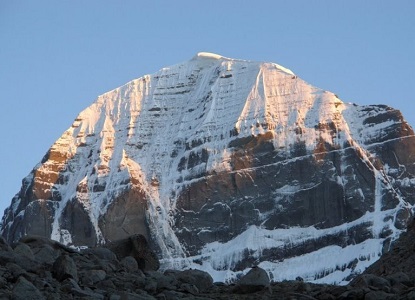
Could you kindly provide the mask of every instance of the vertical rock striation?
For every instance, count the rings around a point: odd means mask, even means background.
[[[302,278],[313,282],[345,283],[376,260],[401,233],[412,213],[415,188],[415,134],[398,110],[382,105],[362,106],[342,102],[336,95],[308,84],[289,70],[276,64],[232,59],[209,53],[200,53],[189,61],[163,69],[152,75],[143,76],[101,96],[77,117],[70,128],[55,142],[43,159],[23,181],[21,189],[5,212],[1,232],[5,239],[13,243],[26,234],[45,236],[69,245],[94,246],[139,233],[145,236],[162,259],[162,266],[179,268],[190,267],[208,270],[216,280],[230,280],[254,264],[258,264],[275,280]]]

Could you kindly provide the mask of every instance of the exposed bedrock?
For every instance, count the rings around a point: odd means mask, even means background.
[[[5,212],[1,225],[1,235],[10,243],[15,243],[24,236],[33,234],[51,238],[67,245],[93,246],[107,243],[136,234],[143,235],[160,258],[164,267],[209,269],[223,281],[239,276],[254,264],[258,264],[276,279],[294,279],[299,275],[306,280],[344,283],[367,267],[392,245],[412,217],[415,198],[415,134],[398,110],[382,105],[361,106],[342,102],[335,94],[312,86],[287,69],[276,64],[233,59],[204,53],[186,62],[162,69],[154,74],[144,76],[102,95],[80,114],[23,181],[20,189]],[[331,256],[318,265],[311,263]],[[308,270],[301,267],[305,264],[310,265]]]

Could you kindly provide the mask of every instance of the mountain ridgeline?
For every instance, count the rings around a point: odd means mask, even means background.
[[[276,64],[232,59],[209,53],[199,53],[189,61],[165,68],[152,75],[146,75],[100,96],[93,104],[79,114],[69,129],[55,142],[42,160],[22,182],[22,186],[3,215],[1,234],[11,244],[27,234],[44,236],[68,245],[93,246],[106,243],[138,233],[144,235],[161,260],[162,268],[194,268],[208,271],[216,281],[230,281],[254,265],[259,265],[276,281],[300,277],[307,281],[345,284],[375,261],[405,229],[415,202],[415,134],[399,111],[383,105],[360,106],[343,102],[334,94],[308,84],[289,70]]]

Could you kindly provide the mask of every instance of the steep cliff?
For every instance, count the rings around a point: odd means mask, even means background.
[[[228,281],[256,263],[267,270],[274,280],[293,279],[300,276],[309,281],[344,283],[376,260],[400,234],[411,216],[415,186],[415,145],[414,132],[397,110],[383,105],[361,106],[342,102],[336,95],[308,84],[289,70],[276,64],[232,59],[209,53],[200,53],[191,60],[139,78],[101,96],[77,117],[70,128],[56,141],[42,160],[23,181],[21,190],[13,199],[3,218],[2,235],[11,243],[27,233],[46,236],[66,244],[91,246],[139,233],[146,236],[161,258],[163,267],[190,267],[208,270],[216,280]]]

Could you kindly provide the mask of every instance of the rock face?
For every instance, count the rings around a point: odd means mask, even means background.
[[[415,251],[414,253],[415,245],[415,219],[409,225],[406,232],[402,233],[402,234],[389,252],[385,253],[380,259],[369,267],[365,272],[367,274],[385,277],[393,281],[391,283],[402,283],[406,285],[412,286],[415,279]],[[359,280],[355,279],[352,283],[354,284]]]
[[[138,265],[137,267],[142,270],[151,271],[155,271],[159,269],[159,261],[155,253],[150,249],[146,239],[143,235],[137,234],[126,238],[109,243],[106,247],[116,254],[117,258],[120,259],[128,257],[134,258]]]
[[[72,125],[54,144],[43,159],[23,181],[21,190],[13,199],[3,218],[1,233],[7,241],[14,242],[27,234],[42,235],[68,245],[94,246],[138,234],[143,235],[161,259],[162,268],[194,268],[209,270],[217,281],[231,281],[253,265],[260,265],[273,280],[302,278],[307,281],[337,283],[345,283],[376,260],[403,231],[412,214],[415,188],[415,134],[397,110],[383,105],[359,106],[342,102],[335,94],[316,88],[297,77],[293,72],[276,64],[231,59],[207,53],[200,53],[191,60],[142,77],[101,96],[77,117]]]

